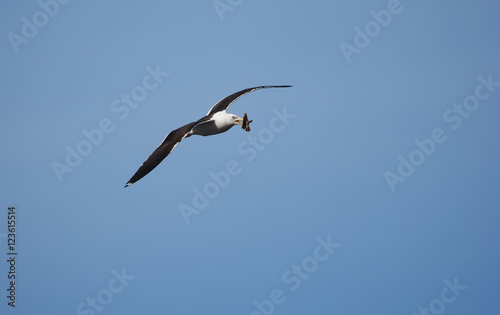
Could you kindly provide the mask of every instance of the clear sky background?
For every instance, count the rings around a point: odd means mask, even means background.
[[[408,0],[332,1],[219,1],[218,13],[212,1],[69,1],[65,3],[43,0],[0,3],[1,106],[0,263],[0,314],[289,314],[296,315],[421,314],[497,314],[499,307],[499,190],[500,76],[499,5],[497,1]],[[236,127],[219,136],[186,138],[154,171],[129,188],[122,187],[169,131],[202,117],[220,98],[250,86],[290,84],[294,88],[259,90],[236,101],[229,111],[254,120],[250,134]],[[16,308],[8,307],[7,207],[17,207]]]

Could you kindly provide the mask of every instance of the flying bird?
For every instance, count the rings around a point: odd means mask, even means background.
[[[249,131],[248,120],[227,112],[230,105],[242,96],[256,90],[267,88],[280,88],[291,87],[290,85],[268,86],[259,86],[245,89],[232,94],[224,98],[214,105],[209,111],[207,115],[196,121],[192,122],[172,131],[166,136],[162,142],[147,159],[127,183],[125,187],[132,185],[153,170],[162,160],[166,158],[183,139],[195,135],[208,136],[218,134],[226,131],[235,125],[241,125],[245,130]]]

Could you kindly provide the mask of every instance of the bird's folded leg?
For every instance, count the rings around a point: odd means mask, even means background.
[[[245,113],[243,117],[242,128],[242,129],[246,129],[244,130],[248,132],[250,131],[250,123],[254,120],[249,120],[247,116],[247,113]]]

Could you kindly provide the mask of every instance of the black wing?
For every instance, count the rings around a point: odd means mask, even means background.
[[[261,86],[249,88],[240,91],[232,94],[224,98],[214,105],[210,110],[207,115],[208,116],[220,111],[227,110],[233,102],[237,100],[240,97],[253,91],[265,88],[275,88],[292,87],[289,85],[282,85],[278,86]]]
[[[186,125],[170,132],[163,141],[148,158],[137,171],[127,183],[125,187],[129,186],[136,182],[142,178],[154,169],[163,159],[169,155],[172,150],[176,147],[178,143],[182,141],[189,133],[194,126],[200,122],[198,120],[197,122],[193,122]]]

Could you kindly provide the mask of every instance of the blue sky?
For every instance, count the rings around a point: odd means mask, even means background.
[[[2,108],[0,141],[1,151],[0,279],[2,314],[294,314],[497,314],[500,216],[498,149],[500,84],[499,3],[492,1],[279,1],[117,1],[91,2],[43,0],[0,4]],[[294,88],[258,90],[236,101],[229,112],[253,118],[250,134],[236,127],[218,136],[186,138],[155,170],[126,190],[122,187],[170,130],[202,117],[220,98],[250,86],[291,84]],[[5,292],[8,287],[7,207],[16,206],[16,308],[9,307]]]

